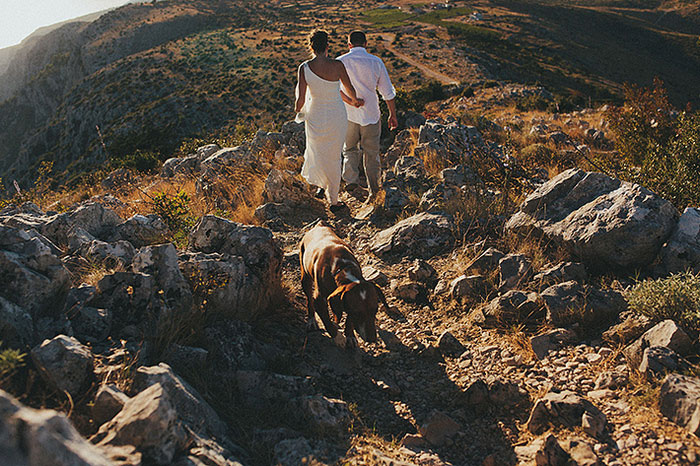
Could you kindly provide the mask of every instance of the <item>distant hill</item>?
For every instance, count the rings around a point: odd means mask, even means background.
[[[664,78],[675,103],[700,102],[700,49],[697,34],[700,24],[694,4],[681,3],[665,11],[668,3],[639,7],[644,2],[608,0],[551,1],[547,3],[531,0],[482,0],[478,2],[456,2],[459,8],[408,14],[405,10],[375,10],[374,3],[363,0],[342,3],[329,0],[292,1],[288,0],[173,0],[165,2],[129,4],[105,13],[92,21],[72,21],[35,34],[17,51],[0,51],[0,65],[13,53],[13,65],[0,76],[0,178],[30,184],[41,161],[50,160],[59,179],[66,180],[103,165],[107,160],[127,156],[139,150],[151,152],[163,160],[174,154],[182,142],[193,138],[229,137],[245,130],[276,127],[291,116],[297,65],[310,56],[304,38],[312,27],[323,26],[332,33],[331,55],[346,51],[345,34],[358,26],[373,34],[371,46],[386,62],[396,86],[408,89],[424,86],[437,73],[467,85],[486,86],[494,80],[542,84],[559,96],[576,96],[578,102],[619,100],[622,83],[628,81],[649,85],[656,74]],[[470,22],[466,13],[475,9],[483,14],[483,21]]]

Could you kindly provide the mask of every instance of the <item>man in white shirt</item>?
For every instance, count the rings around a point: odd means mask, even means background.
[[[348,44],[350,51],[338,58],[344,65],[357,94],[358,99],[364,99],[364,105],[356,107],[346,102],[347,115],[349,122],[343,152],[343,163],[342,176],[348,191],[354,190],[359,182],[359,164],[363,162],[369,190],[371,198],[378,192],[381,169],[379,157],[379,147],[381,132],[380,112],[377,91],[381,94],[389,110],[388,126],[391,131],[398,126],[394,99],[396,92],[389,78],[387,70],[382,60],[366,51],[367,37],[362,31],[354,31],[349,35]]]

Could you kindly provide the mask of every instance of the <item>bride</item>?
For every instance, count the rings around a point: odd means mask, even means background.
[[[342,62],[328,58],[328,33],[317,29],[309,36],[310,44],[314,57],[299,66],[295,109],[297,113],[297,120],[303,119],[305,123],[306,137],[305,159],[301,174],[309,184],[322,188],[329,203],[331,212],[337,213],[345,206],[337,200],[341,179],[342,151],[348,124],[346,112],[343,100],[352,105],[359,107],[363,105],[363,100],[358,98]],[[341,81],[349,95],[342,93],[340,88]]]

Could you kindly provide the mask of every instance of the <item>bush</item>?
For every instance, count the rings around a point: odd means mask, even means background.
[[[544,111],[548,109],[551,102],[541,96],[537,95],[530,95],[526,97],[521,99],[516,102],[516,109],[523,112],[530,111]]]
[[[626,98],[624,106],[611,109],[607,114],[621,160],[617,161],[619,176],[647,187],[675,204],[679,209],[700,204],[700,112],[676,112],[668,101],[668,97],[661,81],[655,80],[654,87],[649,89],[627,86],[625,92]]]
[[[190,209],[190,199],[186,192],[181,191],[174,195],[164,192],[156,193],[152,200],[153,204],[153,213],[159,215],[168,226],[173,236],[173,240],[177,247],[185,247],[190,228],[195,224],[196,220]]]
[[[0,381],[4,381],[9,378],[25,365],[26,354],[14,349],[7,349],[0,351]],[[0,346],[3,344],[0,341]]]
[[[649,279],[639,283],[626,293],[630,309],[648,317],[655,323],[668,319],[672,319],[684,327],[696,336],[700,333],[700,274],[695,274],[691,272],[686,272],[659,279]]]
[[[137,150],[133,153],[120,157],[112,158],[111,163],[114,168],[125,168],[132,169],[139,172],[150,172],[156,169],[160,164],[159,155],[155,153],[146,151]]]

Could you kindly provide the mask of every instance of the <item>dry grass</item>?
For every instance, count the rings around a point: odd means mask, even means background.
[[[120,263],[115,263],[111,264],[106,262],[94,260],[88,260],[83,258],[79,258],[79,263],[75,269],[73,280],[74,285],[78,286],[84,283],[93,286],[97,286],[98,282],[107,275],[117,272],[125,271],[124,266]]]

